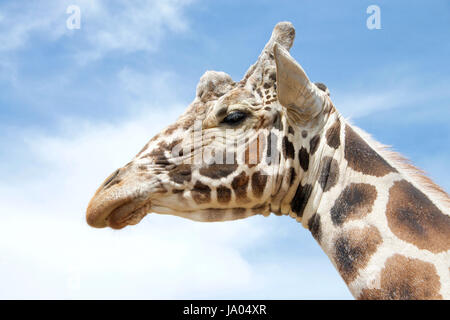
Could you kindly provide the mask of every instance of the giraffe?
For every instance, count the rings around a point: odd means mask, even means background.
[[[94,228],[110,227],[116,229],[136,224],[149,213],[169,214],[201,222],[213,222],[241,219],[260,214],[289,215],[308,229],[334,265],[354,297],[360,299],[450,299],[450,200],[449,195],[402,157],[374,140],[367,134],[343,118],[333,104],[327,87],[320,83],[312,83],[302,68],[289,52],[295,38],[295,30],[291,22],[280,22],[275,26],[271,37],[258,58],[239,82],[235,82],[224,72],[208,71],[202,76],[197,86],[195,99],[177,121],[151,139],[129,163],[117,170],[102,183],[89,203],[86,214],[87,223]]]

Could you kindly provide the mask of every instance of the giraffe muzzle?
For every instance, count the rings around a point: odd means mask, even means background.
[[[114,229],[121,229],[128,225],[134,225],[139,223],[150,211],[151,203],[149,202],[142,204],[138,204],[131,202],[114,209],[107,218],[107,222],[108,226]]]
[[[138,223],[150,212],[151,206],[151,201],[140,201],[135,199],[111,201],[108,206],[96,206],[98,202],[95,195],[88,207],[86,214],[86,219],[88,224],[93,227],[99,228],[110,227],[114,229],[121,229],[128,225],[134,225]]]
[[[119,169],[109,176],[97,191],[89,203],[86,213],[86,220],[89,225],[96,228],[110,227],[114,229],[121,229],[128,225],[134,225],[138,223],[150,212],[151,202],[147,195],[149,194],[141,190],[137,190],[128,184],[127,185],[126,170]]]

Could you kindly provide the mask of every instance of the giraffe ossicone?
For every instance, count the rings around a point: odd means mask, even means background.
[[[275,26],[271,37],[258,58],[239,83],[223,72],[207,71],[200,79],[194,100],[177,121],[151,139],[131,162],[116,171],[100,186],[88,205],[86,216],[89,226],[119,228],[137,223],[149,213],[169,214],[202,222],[236,220],[259,214],[290,215],[308,229],[329,257],[355,297],[365,299],[450,299],[450,199],[447,193],[434,184],[417,169],[346,121],[333,105],[327,87],[320,83],[312,83],[301,66],[289,53],[295,37],[294,27],[288,22],[281,22]]]

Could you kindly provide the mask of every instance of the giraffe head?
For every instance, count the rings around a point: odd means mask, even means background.
[[[283,212],[283,200],[308,168],[304,164],[309,152],[314,152],[314,137],[320,130],[324,114],[333,109],[325,86],[312,84],[298,63],[287,53],[293,43],[295,31],[291,23],[281,22],[275,26],[272,35],[255,64],[251,66],[242,80],[235,83],[227,73],[208,71],[202,76],[197,86],[195,99],[177,121],[151,139],[131,162],[116,171],[102,183],[89,204],[87,211],[87,222],[94,227],[122,228],[127,225],[136,224],[149,212],[174,215],[198,221],[221,221],[239,219],[253,215]],[[295,150],[293,140],[312,140],[302,144],[309,147]]]

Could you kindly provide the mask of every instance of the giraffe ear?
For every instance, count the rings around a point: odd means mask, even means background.
[[[286,107],[289,115],[294,121],[304,123],[315,117],[322,111],[327,100],[326,93],[317,88],[309,79],[300,65],[294,60],[286,49],[277,43],[274,44],[274,54],[276,65],[277,92],[278,100],[282,106]]]

